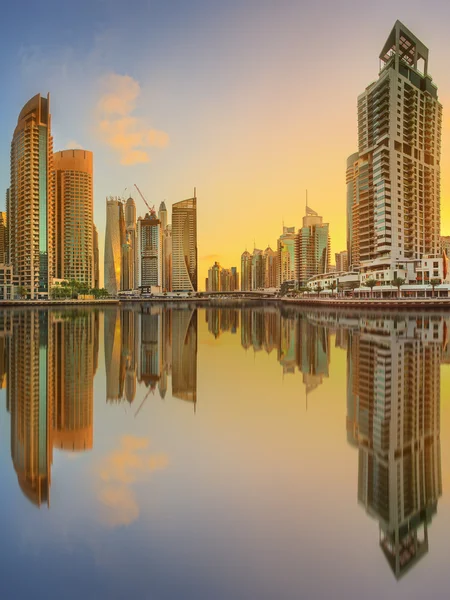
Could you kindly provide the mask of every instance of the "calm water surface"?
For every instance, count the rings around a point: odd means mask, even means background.
[[[9,310],[0,312],[0,586],[2,599],[109,599],[118,598],[219,600],[357,598],[448,598],[450,586],[449,553],[450,525],[450,373],[449,316],[288,310],[259,306],[237,309],[141,306],[100,310]]]

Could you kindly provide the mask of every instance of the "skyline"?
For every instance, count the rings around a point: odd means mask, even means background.
[[[446,73],[443,21],[450,8],[441,9],[423,19],[419,8],[400,2],[397,16],[379,11],[368,28],[363,10],[358,20],[345,12],[351,3],[328,7],[329,28],[319,16],[321,4],[305,8],[286,1],[276,10],[263,1],[257,14],[252,14],[253,1],[239,7],[237,1],[218,9],[197,0],[186,14],[138,2],[134,13],[124,15],[118,3],[97,3],[92,4],[92,18],[87,24],[75,19],[72,36],[64,36],[55,13],[47,25],[38,20],[46,43],[40,46],[27,44],[27,28],[14,39],[4,38],[11,59],[4,73],[12,80],[0,103],[4,117],[0,130],[0,184],[5,191],[9,181],[9,145],[19,109],[35,93],[51,94],[52,127],[55,151],[79,145],[94,152],[94,220],[99,230],[100,263],[103,267],[105,219],[104,197],[129,192],[136,181],[151,204],[166,201],[167,207],[189,196],[189,190],[197,186],[199,203],[198,219],[199,281],[204,281],[211,263],[238,264],[242,248],[273,244],[283,225],[300,227],[306,187],[309,191],[310,203],[330,224],[331,255],[345,249],[345,163],[357,143],[356,98],[378,75],[378,56],[383,42],[397,17],[430,48],[430,72],[439,89],[439,98],[444,107],[442,179],[442,235],[449,233],[450,209],[446,205],[448,178],[446,171],[447,137],[446,100],[450,94],[450,79]],[[149,135],[139,141],[153,146],[132,146],[125,126],[138,126]],[[136,31],[115,47],[112,42],[120,19],[122,31]],[[148,18],[154,37],[140,35],[140,22]],[[152,162],[122,165],[145,157],[132,152],[148,152]],[[138,215],[146,212],[138,196],[134,194]],[[336,126],[336,110],[330,110],[330,101],[340,113]],[[306,81],[315,83],[309,93]],[[14,17],[14,6],[5,15]]]

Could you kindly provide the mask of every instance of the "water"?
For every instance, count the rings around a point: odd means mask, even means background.
[[[334,312],[253,306],[244,308],[214,309],[138,305],[128,309],[8,310],[0,314],[0,466],[1,598],[81,598],[208,599],[447,598],[450,579],[448,572],[450,435],[448,316],[436,314]]]

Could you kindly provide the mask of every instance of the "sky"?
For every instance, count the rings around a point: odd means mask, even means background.
[[[10,143],[19,112],[28,99],[38,93],[50,93],[54,150],[79,147],[94,151],[94,220],[98,227],[101,258],[103,254],[107,196],[133,194],[139,216],[146,208],[132,186],[136,183],[155,208],[164,200],[170,213],[172,203],[191,197],[196,186],[198,202],[199,289],[203,289],[208,267],[217,260],[225,267],[240,266],[240,254],[246,249],[274,247],[283,225],[301,227],[307,188],[310,205],[330,223],[332,254],[345,249],[345,170],[347,157],[357,149],[356,100],[365,87],[378,77],[378,55],[397,17],[430,48],[429,70],[438,88],[439,98],[444,107],[441,206],[441,234],[450,234],[449,121],[446,109],[450,95],[448,28],[450,5],[436,0],[427,1],[427,11],[420,0],[397,0],[394,11],[391,1],[305,0],[191,0],[185,3],[180,0],[80,0],[76,3],[25,0],[2,8],[3,31],[0,37],[0,70],[3,76],[0,103],[0,188],[8,188]]]

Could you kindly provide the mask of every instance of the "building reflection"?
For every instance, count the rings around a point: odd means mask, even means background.
[[[192,402],[195,406],[197,396],[197,309],[175,308],[146,304],[139,304],[131,307],[106,309],[104,313],[104,329],[106,384],[106,402],[133,402],[136,394],[136,384],[142,384],[153,394],[158,390],[160,397],[164,399],[170,384],[172,397]]]
[[[370,515],[378,520],[380,547],[396,577],[400,578],[428,552],[428,527],[437,509],[437,502],[442,492],[440,448],[440,367],[446,342],[446,322],[440,317],[383,317],[360,319],[358,326],[348,331],[347,436],[349,443],[358,449],[358,501]]]
[[[93,447],[93,378],[95,365],[97,361],[98,316],[95,312],[73,311],[22,310],[18,311],[8,311],[9,323],[2,321],[0,339],[10,332],[6,337],[7,375],[7,408],[11,416],[11,457],[21,491],[35,505],[50,504],[51,468],[54,448],[66,451],[84,451]]]

